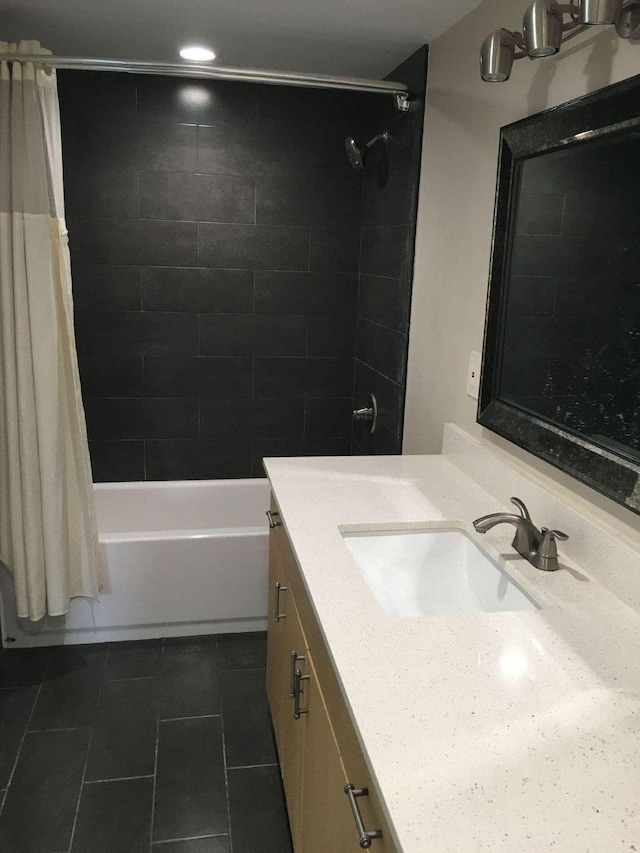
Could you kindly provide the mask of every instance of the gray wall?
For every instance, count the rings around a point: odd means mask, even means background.
[[[477,402],[466,395],[466,377],[470,350],[481,351],[491,248],[499,127],[638,73],[638,48],[617,38],[611,27],[594,28],[577,38],[556,58],[515,63],[511,79],[505,84],[485,84],[479,79],[478,52],[485,36],[498,26],[517,27],[528,4],[527,0],[486,0],[430,45],[429,64],[411,322],[404,448],[405,453],[439,453],[444,423],[452,422],[503,454],[506,459],[542,482],[568,502],[584,501],[593,515],[640,545],[637,517],[591,489],[475,424]]]

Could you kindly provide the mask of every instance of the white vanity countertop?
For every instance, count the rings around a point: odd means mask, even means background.
[[[265,465],[312,602],[321,625],[366,756],[403,853],[559,851],[640,851],[640,616],[576,566],[560,557],[566,569],[553,573],[540,572],[512,551],[513,526],[499,525],[482,537],[472,530],[471,519],[506,508],[442,456],[380,457],[267,459]],[[393,617],[380,609],[342,540],[341,530],[438,526],[451,521],[464,525],[475,539],[543,609],[537,611],[413,617]],[[533,520],[553,527],[554,518]]]

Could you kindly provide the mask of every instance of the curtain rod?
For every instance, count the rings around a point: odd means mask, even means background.
[[[405,84],[398,82],[313,74],[305,74],[245,68],[233,68],[199,64],[185,64],[135,60],[106,59],[58,56],[43,54],[0,53],[0,61],[34,62],[47,68],[57,68],[71,70],[91,70],[187,77],[314,88],[338,89],[343,90],[395,95],[401,100],[408,99],[408,88]]]

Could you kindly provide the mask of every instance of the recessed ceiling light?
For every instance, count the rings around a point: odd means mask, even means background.
[[[190,61],[201,62],[207,62],[213,60],[215,57],[215,53],[207,48],[196,46],[191,46],[180,49],[179,53],[182,58]]]

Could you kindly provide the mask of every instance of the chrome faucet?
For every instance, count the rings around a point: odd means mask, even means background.
[[[474,527],[477,532],[483,534],[498,524],[507,523],[516,526],[516,533],[512,544],[516,551],[530,563],[537,568],[544,571],[555,571],[559,569],[556,541],[566,541],[569,536],[561,531],[544,528],[538,530],[531,520],[530,514],[524,502],[513,496],[510,501],[519,509],[519,514],[503,512],[495,513],[480,517],[473,522]]]

